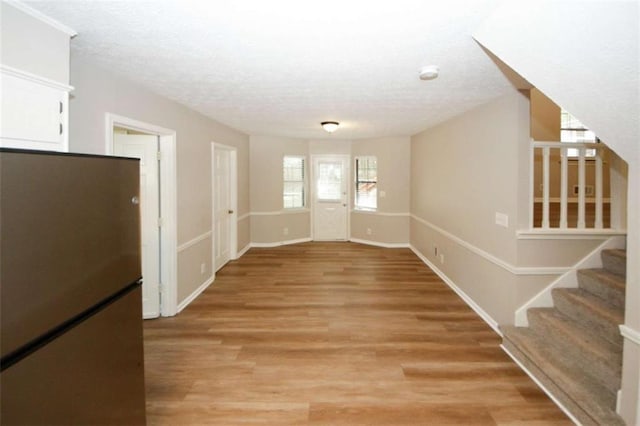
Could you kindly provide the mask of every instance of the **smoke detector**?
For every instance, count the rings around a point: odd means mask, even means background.
[[[432,80],[438,77],[439,73],[439,67],[435,65],[430,65],[423,67],[420,71],[419,76],[421,80]]]

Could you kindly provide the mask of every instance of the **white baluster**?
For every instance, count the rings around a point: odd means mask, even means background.
[[[560,147],[561,155],[561,193],[560,220],[559,227],[562,229],[568,229],[567,213],[568,193],[568,155],[566,147]]]
[[[531,150],[530,148],[529,169],[529,205],[530,209],[529,220],[529,229],[534,229],[535,203],[535,156],[536,148],[534,144],[536,142],[531,138],[530,143]]]
[[[595,172],[595,223],[594,228],[599,229],[603,229],[603,166],[602,153],[600,149],[596,149],[595,166],[596,167]]]
[[[585,179],[586,181],[585,174],[586,167],[585,158],[586,150],[583,146],[577,149],[579,153],[578,174],[578,185],[579,189],[578,200],[578,217],[577,228],[582,229],[586,228],[585,215]]]
[[[547,229],[550,227],[549,216],[549,200],[550,196],[549,192],[549,171],[550,149],[549,147],[544,147],[543,150],[543,209],[542,222],[541,226],[543,229]]]

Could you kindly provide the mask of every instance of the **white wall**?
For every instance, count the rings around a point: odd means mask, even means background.
[[[64,84],[69,84],[69,54],[70,34],[62,31],[4,2],[0,2],[0,63]]]
[[[242,133],[216,122],[174,102],[156,95],[120,77],[105,71],[72,55],[71,66],[71,84],[75,86],[70,103],[70,149],[75,152],[105,154],[105,116],[107,112],[177,131],[177,176],[178,246],[206,235],[211,229],[211,141],[237,147],[238,151],[238,217],[246,216],[238,224],[238,248],[241,249],[248,244],[249,222],[247,214],[249,210],[249,137]],[[210,236],[178,252],[178,304],[194,292],[212,273]],[[206,273],[201,275],[200,268],[201,262],[206,264]]]

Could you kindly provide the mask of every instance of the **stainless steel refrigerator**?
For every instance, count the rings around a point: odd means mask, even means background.
[[[99,156],[0,149],[0,324],[1,328],[0,419],[1,424],[56,425],[145,424],[144,372],[142,330],[139,194],[139,160]]]

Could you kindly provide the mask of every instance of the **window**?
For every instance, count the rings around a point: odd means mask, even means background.
[[[321,202],[340,202],[342,199],[343,190],[342,171],[342,163],[339,159],[338,161],[319,161],[317,164],[317,199]]]
[[[369,156],[367,157],[356,157],[355,161],[356,177],[355,204],[355,209],[374,210],[377,208],[377,161],[376,157]]]
[[[594,133],[588,129],[575,117],[565,110],[561,110],[561,142],[576,143],[596,143],[598,140]],[[579,150],[576,148],[569,148],[567,152],[568,157],[577,158],[579,155]],[[585,156],[588,157],[595,157],[595,149],[587,149]]]
[[[285,156],[283,160],[283,205],[284,209],[301,208],[305,207],[305,158],[297,156]]]

